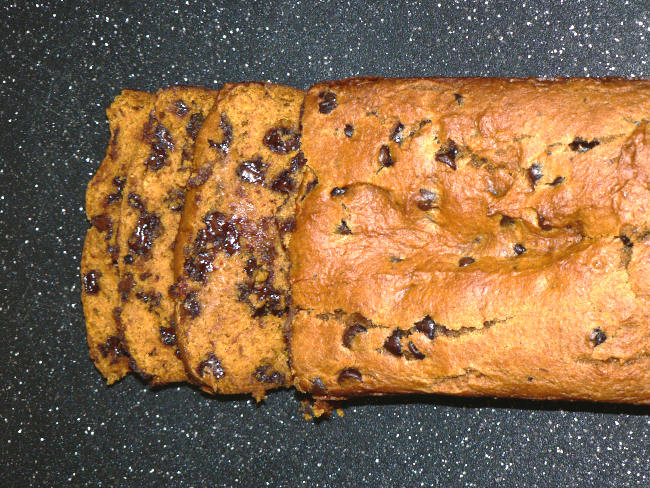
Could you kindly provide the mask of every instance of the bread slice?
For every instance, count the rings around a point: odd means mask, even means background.
[[[98,369],[106,379],[109,385],[121,379],[130,371],[128,355],[120,339],[115,319],[119,302],[117,291],[119,261],[118,256],[117,238],[119,231],[120,211],[128,166],[132,160],[140,160],[144,155],[139,146],[143,124],[147,121],[155,99],[154,95],[139,91],[125,90],[116,98],[107,111],[111,135],[105,158],[88,186],[86,194],[86,213],[92,225],[87,232],[81,263],[82,297],[90,356]]]
[[[300,150],[299,118],[304,93],[293,88],[263,83],[227,84],[220,92],[218,101],[202,127],[196,142],[193,176],[188,183],[189,190],[175,252],[176,290],[181,302],[178,312],[178,340],[189,376],[208,392],[225,394],[250,393],[259,401],[268,389],[282,387],[292,383],[284,334],[289,314],[290,300],[288,278],[289,264],[284,246],[294,228],[294,201],[305,163]]]
[[[647,260],[650,255],[650,82],[629,80],[389,79],[355,79],[318,84],[310,89],[304,104],[302,149],[319,182],[303,200],[290,246],[292,295],[296,310],[291,345],[296,387],[321,399],[375,394],[426,393],[650,403],[650,283]]]
[[[132,368],[153,385],[184,381],[186,376],[183,364],[178,355],[176,333],[174,298],[167,293],[173,282],[173,247],[185,200],[185,184],[190,172],[194,142],[199,129],[215,100],[218,92],[201,88],[174,86],[157,91],[154,109],[140,129],[139,138],[132,143],[144,149],[145,156],[133,159],[129,169],[121,210],[119,245],[120,281],[118,285],[121,303],[120,330],[124,345],[130,355]]]

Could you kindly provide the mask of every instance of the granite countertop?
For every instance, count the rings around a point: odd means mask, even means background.
[[[603,76],[650,77],[650,12],[647,1],[406,2],[227,2],[221,7],[202,2],[4,2],[0,8],[0,135],[0,313],[3,335],[0,345],[0,486],[310,486],[497,486],[501,488],[532,486],[650,486],[650,409],[630,406],[420,397],[357,401],[345,407],[345,417],[307,423],[299,412],[296,392],[273,392],[262,405],[245,398],[211,398],[185,386],[151,390],[133,376],[108,389],[88,358],[80,299],[79,264],[87,224],[83,208],[85,187],[103,157],[109,133],[104,110],[123,88],[151,90],[176,83],[217,87],[228,81],[267,80],[304,88],[317,81],[362,75],[395,76]]]

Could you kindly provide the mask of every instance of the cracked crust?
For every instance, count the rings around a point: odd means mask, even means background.
[[[285,247],[294,227],[294,201],[305,163],[299,150],[300,139],[299,118],[304,92],[292,88],[264,83],[226,84],[220,92],[218,102],[206,120],[197,138],[192,177],[188,183],[190,188],[175,251],[176,292],[179,297],[178,318],[179,344],[189,376],[207,392],[225,394],[251,393],[257,400],[263,399],[267,390],[289,385],[291,378],[284,335],[290,301],[288,282],[289,264]]]
[[[315,85],[305,99],[302,148],[309,162],[310,182],[303,186],[296,231],[290,245],[292,291],[296,312],[292,328],[291,350],[296,386],[321,398],[419,392],[650,403],[650,314],[648,270],[650,183],[649,130],[650,82],[615,80],[528,80],[430,79],[394,80],[359,79]],[[350,316],[364,318],[350,324]]]
[[[155,96],[145,92],[126,90],[116,97],[107,111],[111,135],[105,158],[88,186],[86,196],[86,213],[92,225],[87,231],[81,263],[82,297],[90,356],[98,369],[110,385],[124,377],[130,370],[129,359],[118,337],[118,314],[114,312],[119,305],[117,285],[119,279],[117,253],[117,240],[120,218],[120,204],[126,179],[126,172],[131,160],[140,156],[133,142],[137,140],[153,106]]]
[[[175,298],[169,295],[169,288],[173,283],[173,248],[185,200],[185,185],[190,173],[194,142],[202,122],[214,103],[218,92],[196,87],[173,86],[157,91],[154,108],[140,126],[137,135],[130,143],[140,149],[141,156],[133,159],[129,169],[121,210],[121,230],[119,237],[120,280],[118,287],[121,311],[120,331],[123,342],[131,358],[131,367],[153,386],[188,380],[183,364],[178,355],[175,318]]]

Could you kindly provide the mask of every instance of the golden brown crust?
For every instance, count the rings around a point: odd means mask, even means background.
[[[157,385],[187,380],[182,361],[178,357],[175,321],[175,299],[167,293],[173,282],[173,247],[184,203],[186,181],[190,173],[194,142],[199,129],[216,98],[217,92],[202,88],[174,86],[157,91],[154,109],[146,121],[141,125],[138,139],[132,142],[140,152],[140,158],[134,158],[128,172],[127,182],[122,203],[121,230],[119,237],[120,259],[120,281],[118,286],[121,302],[120,331],[132,361],[132,368],[152,384]]]
[[[411,79],[405,80],[356,79],[315,85],[305,99],[302,147],[318,185],[305,193],[290,246],[292,295],[296,308],[291,345],[296,387],[322,398],[372,394],[424,392],[650,403],[650,308],[647,272],[650,190],[649,134],[650,82],[618,80]]]
[[[119,339],[114,310],[118,307],[117,284],[119,279],[117,241],[120,217],[120,204],[126,179],[127,168],[133,157],[137,157],[133,151],[133,142],[139,138],[142,127],[153,107],[154,95],[144,92],[125,90],[116,98],[107,111],[111,135],[105,158],[88,186],[86,197],[86,213],[93,226],[87,232],[81,263],[82,296],[90,355],[96,366],[106,379],[109,385],[124,377],[130,370],[128,357]]]
[[[179,343],[188,374],[207,391],[215,393],[252,393],[258,400],[264,397],[266,390],[283,386],[291,381],[284,338],[284,331],[289,303],[288,286],[288,260],[282,242],[293,229],[293,203],[303,166],[299,153],[299,115],[304,93],[293,88],[261,83],[228,84],[220,91],[219,100],[205,122],[196,142],[193,175],[188,183],[189,191],[175,250],[176,276],[180,278],[176,288],[181,302],[178,312]]]

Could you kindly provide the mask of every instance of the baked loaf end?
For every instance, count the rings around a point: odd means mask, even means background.
[[[188,182],[189,191],[175,250],[176,291],[181,303],[178,309],[179,344],[186,367],[193,380],[210,393],[252,393],[258,401],[264,397],[266,390],[286,386],[291,379],[284,335],[289,306],[288,260],[284,245],[288,235],[294,230],[294,200],[304,166],[300,145],[299,118],[304,92],[288,87],[259,83],[227,84],[221,91],[217,103],[205,122],[196,142],[193,175]]]
[[[321,398],[419,392],[650,403],[650,127],[650,82],[618,80],[409,79],[405,80],[358,79],[314,85],[304,103],[302,149],[318,184],[305,185],[290,250],[292,291],[296,314],[292,327],[291,352],[296,386]]]
[[[87,232],[81,262],[82,296],[90,355],[96,366],[110,385],[125,376],[130,370],[128,356],[120,340],[116,320],[116,311],[119,304],[117,285],[119,279],[117,238],[120,218],[120,205],[126,180],[127,166],[136,155],[134,143],[141,136],[141,128],[147,119],[153,106],[155,96],[145,92],[126,90],[116,97],[107,111],[111,135],[105,158],[88,186],[86,196],[86,213],[92,225]]]
[[[131,357],[132,369],[154,385],[183,381],[187,379],[182,361],[178,358],[175,316],[175,298],[169,295],[169,288],[173,283],[173,248],[185,200],[185,183],[190,174],[194,142],[201,124],[215,101],[218,92],[197,87],[174,86],[157,91],[154,109],[140,128],[138,139],[133,142],[145,155],[132,159],[123,198],[119,239],[120,261],[120,281],[118,285],[121,303],[120,330],[123,341]]]

